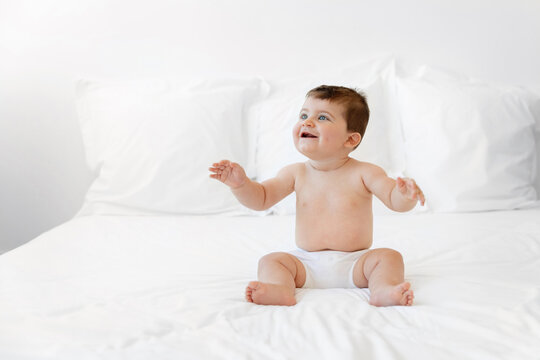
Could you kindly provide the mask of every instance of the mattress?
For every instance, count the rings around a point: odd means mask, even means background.
[[[415,290],[415,304],[410,307],[375,307],[368,304],[369,289],[297,289],[297,305],[292,307],[255,305],[244,300],[244,290],[248,281],[255,279],[258,259],[266,253],[294,249],[294,216],[169,216],[80,216],[43,234],[27,244],[0,256],[0,359],[347,359],[539,359],[540,349],[540,208],[524,210],[455,214],[399,214],[374,217],[374,248],[389,247],[402,252],[405,262],[405,276]]]

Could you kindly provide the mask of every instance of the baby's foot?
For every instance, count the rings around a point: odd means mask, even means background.
[[[409,282],[404,282],[398,285],[385,287],[371,293],[370,304],[376,306],[385,306],[400,305],[409,306],[413,304],[414,294],[410,287],[411,286]]]
[[[245,295],[247,301],[264,305],[284,305],[291,306],[296,304],[295,296],[290,293],[291,290],[286,286],[259,282],[260,281],[252,281],[247,285]]]

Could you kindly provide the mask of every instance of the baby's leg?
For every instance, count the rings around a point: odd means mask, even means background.
[[[370,298],[370,304],[377,306],[404,305],[412,305],[414,297],[413,291],[410,288],[410,283],[404,281],[404,268],[403,259],[400,253],[391,249],[374,249],[364,254],[355,265],[353,272],[353,280],[356,286],[361,287],[369,287],[371,295]]]
[[[303,286],[306,276],[305,270],[303,265],[297,258],[290,254],[282,252],[276,252],[264,256],[259,260],[258,275],[258,281],[253,281],[249,283],[246,289],[246,300],[257,304],[270,305],[296,305],[295,288]]]

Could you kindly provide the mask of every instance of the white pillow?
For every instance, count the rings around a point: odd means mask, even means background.
[[[366,94],[371,114],[364,138],[358,148],[349,155],[353,158],[374,163],[384,168],[389,175],[396,176],[403,174],[405,162],[399,118],[394,102],[395,96],[392,84],[395,66],[393,57],[362,61],[355,65],[333,73],[314,74],[308,77],[277,81],[268,79],[272,89],[270,96],[257,107],[259,127],[256,158],[257,180],[262,181],[274,177],[281,168],[290,163],[307,161],[306,157],[299,153],[293,145],[292,127],[298,120],[298,115],[305,100],[306,93],[313,88],[322,84],[344,86],[359,89]],[[277,214],[295,214],[295,195],[294,193],[267,211]],[[379,213],[382,207],[374,206]]]
[[[77,105],[81,129],[89,167],[95,172],[97,177],[90,187],[79,215],[98,214],[201,214],[224,213],[234,214],[243,212],[242,207],[231,193],[228,187],[210,178],[208,169],[211,164],[222,159],[230,159],[243,165],[249,174],[255,172],[247,165],[249,161],[246,139],[246,114],[254,102],[266,95],[269,90],[268,85],[260,78],[209,79],[186,87],[162,80],[147,80],[123,82],[81,80],[77,82]]]
[[[424,192],[428,208],[434,212],[457,212],[511,209],[528,206],[536,200],[536,192],[533,186],[536,164],[536,155],[534,133],[535,120],[530,108],[532,94],[518,87],[496,86],[423,67],[416,76],[397,79],[397,85],[407,159],[407,175],[415,179]]]

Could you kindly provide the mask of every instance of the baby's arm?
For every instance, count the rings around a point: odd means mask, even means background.
[[[294,172],[294,164],[287,166],[280,170],[276,177],[260,183],[250,180],[246,175],[244,170],[239,164],[231,162],[227,160],[222,160],[221,162],[212,164],[214,166],[208,169],[211,171],[210,177],[218,180],[229,186],[232,192],[239,201],[243,205],[254,210],[264,210],[269,208],[294,191],[294,183],[295,179]]]
[[[371,164],[363,176],[363,180],[368,190],[378,197],[389,208],[395,211],[401,212],[410,211],[416,204],[420,200],[422,207],[425,202],[424,195],[422,191],[417,185],[413,179],[405,178],[406,179],[399,178],[395,180],[389,177],[382,168]]]

